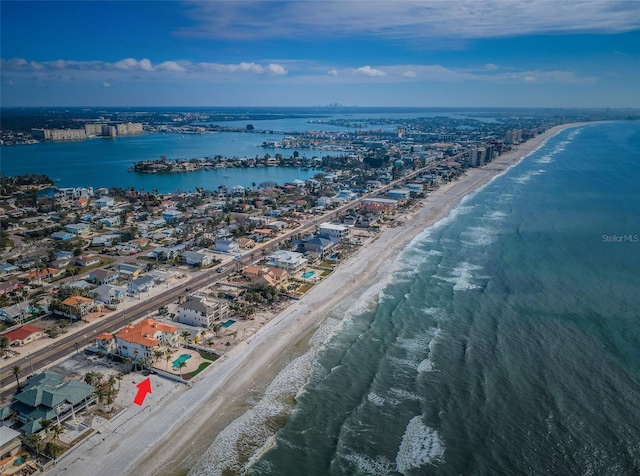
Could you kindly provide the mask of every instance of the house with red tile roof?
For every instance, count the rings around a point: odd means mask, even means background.
[[[30,343],[46,335],[43,329],[32,325],[25,324],[13,330],[0,334],[0,336],[8,338],[10,345],[22,346]]]
[[[134,358],[138,361],[148,357],[153,357],[153,350],[165,347],[177,347],[179,344],[179,336],[178,327],[149,319],[127,326],[118,332],[115,336],[115,342],[118,354],[126,358]]]

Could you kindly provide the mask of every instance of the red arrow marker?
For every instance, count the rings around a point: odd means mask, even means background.
[[[137,395],[135,397],[133,403],[137,405],[142,405],[146,397],[146,395],[152,393],[151,386],[150,378],[148,377],[136,385],[138,389]]]

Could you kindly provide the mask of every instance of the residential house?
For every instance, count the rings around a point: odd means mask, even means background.
[[[50,238],[57,241],[66,241],[72,239],[75,235],[72,233],[65,231],[58,231],[51,234]]]
[[[319,253],[321,257],[329,250],[333,247],[338,243],[338,239],[334,237],[315,236],[305,241],[301,244],[306,252],[312,252]]]
[[[86,223],[79,223],[75,224],[69,224],[65,226],[64,230],[76,236],[83,236],[89,233],[91,229],[90,225]]]
[[[144,270],[140,267],[130,263],[121,262],[115,264],[112,267],[113,270],[118,272],[121,277],[127,279],[134,279],[140,275]]]
[[[243,276],[247,277],[251,282],[253,284],[264,284],[272,286],[279,286],[285,281],[288,275],[287,271],[283,268],[271,267],[248,266],[243,269]]]
[[[40,280],[50,280],[62,276],[66,271],[55,268],[45,268],[45,269],[33,271],[24,276],[25,281]]]
[[[138,276],[138,277],[127,283],[127,293],[131,296],[137,295],[143,292],[147,292],[151,290],[155,285],[155,281],[153,277],[146,275]]]
[[[208,253],[204,253],[192,251],[182,251],[182,258],[185,264],[193,266],[198,266],[203,267],[210,266],[213,262],[214,257]]]
[[[280,268],[287,270],[291,274],[300,271],[308,263],[301,253],[294,252],[283,250],[278,250],[268,256],[268,265]]]
[[[107,208],[112,207],[115,203],[115,201],[113,197],[105,196],[99,198],[94,201],[94,206],[99,209]]]
[[[22,319],[24,315],[24,311],[21,304],[19,303],[13,305],[5,307],[0,309],[0,319],[7,321],[18,321]]]
[[[14,273],[19,271],[19,268],[9,263],[4,263],[0,264],[0,274],[9,274]]]
[[[251,239],[247,238],[238,238],[236,241],[240,249],[250,249],[254,247],[255,245],[255,241]]]
[[[149,357],[153,357],[153,350],[158,349],[162,346],[173,347],[177,347],[179,343],[179,336],[178,327],[149,319],[146,319],[138,323],[126,326],[115,335],[115,341],[117,353],[123,357],[141,360]]]
[[[10,331],[0,334],[0,336],[8,338],[10,345],[21,346],[28,344],[38,339],[46,336],[46,335],[43,329],[32,325],[25,324]]]
[[[76,380],[66,380],[62,374],[49,370],[33,376],[28,379],[25,386],[16,394],[13,401],[7,406],[0,409],[0,419],[4,422],[10,420],[14,414],[20,432],[26,436],[39,433],[43,430],[41,423],[43,419],[51,420],[59,424],[70,418],[75,418],[77,413],[88,408],[96,402],[95,388],[83,382]]]
[[[54,310],[54,313],[68,317],[72,319],[80,319],[93,310],[95,306],[93,300],[89,298],[81,296],[70,296],[61,303],[64,307],[61,309]]]
[[[119,273],[113,270],[106,269],[100,268],[92,270],[89,274],[89,280],[94,283],[99,285],[106,284],[110,284],[118,281]]]
[[[178,306],[178,314],[177,318],[178,322],[194,326],[210,328],[215,321],[225,319],[228,315],[229,308],[226,302],[217,300],[213,301],[197,296],[191,296],[188,300]]]
[[[77,266],[86,267],[94,265],[100,263],[100,259],[98,256],[94,255],[80,255],[75,258],[73,263],[77,265]]]
[[[240,253],[240,249],[239,245],[235,241],[227,240],[217,240],[215,243],[215,251],[217,252],[231,254],[236,254]]]
[[[0,282],[0,295],[8,294],[9,293],[14,292],[19,289],[24,285],[20,282],[16,280],[11,280],[4,282]]]
[[[3,425],[0,428],[0,461],[9,459],[9,461],[17,459],[16,456],[19,454],[22,447],[22,442],[20,438],[21,434],[17,431],[7,426]]]
[[[335,238],[338,240],[343,240],[349,238],[351,228],[343,225],[331,223],[323,223],[319,225],[318,231],[318,235],[322,237],[329,238]]]
[[[406,200],[410,198],[411,192],[409,189],[403,188],[405,189],[396,189],[390,190],[387,192],[387,196],[388,196],[392,199],[402,200]]]
[[[89,292],[90,296],[91,296],[97,301],[107,304],[116,304],[123,301],[126,296],[127,292],[126,288],[122,286],[116,286],[108,284],[102,284],[97,287]]]
[[[179,211],[174,209],[168,209],[170,210],[165,210],[162,214],[162,216],[163,220],[167,223],[173,223],[177,221],[182,216],[182,212]]]

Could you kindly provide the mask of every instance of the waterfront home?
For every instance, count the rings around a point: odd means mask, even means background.
[[[272,267],[248,266],[243,269],[243,276],[249,279],[252,284],[266,284],[272,286],[276,286],[282,283],[286,280],[288,274],[286,270],[282,268]]]
[[[333,237],[315,236],[311,238],[306,240],[301,244],[306,252],[312,252],[319,253],[320,257],[322,256],[339,242],[338,238]]]
[[[215,245],[215,251],[217,252],[231,254],[236,254],[240,253],[240,249],[239,244],[235,242],[230,240],[216,240]]]
[[[149,319],[146,319],[138,323],[127,326],[120,330],[115,336],[116,352],[123,357],[139,360],[153,357],[153,350],[158,349],[162,346],[173,347],[177,347],[179,343],[179,336],[178,327]]]
[[[300,271],[307,264],[307,259],[300,253],[283,250],[278,250],[268,256],[268,265],[284,269],[291,274]]]
[[[215,321],[224,319],[228,316],[229,308],[226,302],[216,300],[212,301],[199,296],[191,296],[188,300],[177,306],[178,314],[177,318],[178,322],[189,325],[201,327],[210,328]]]
[[[62,374],[49,370],[28,378],[25,385],[15,396],[13,401],[8,405],[0,409],[0,418],[3,423],[10,424],[9,420],[15,419],[14,426],[25,436],[40,433],[43,429],[41,422],[44,419],[55,421],[58,425],[70,418],[76,418],[76,413],[87,409],[96,402],[95,388],[83,382],[75,380],[66,380]]]
[[[319,225],[318,230],[318,235],[322,237],[329,238],[335,238],[338,240],[343,240],[349,237],[351,229],[349,226],[338,224],[325,222]]]
[[[409,198],[411,194],[411,191],[405,188],[403,189],[397,189],[389,190],[386,195],[392,199],[401,200],[405,200]]]
[[[31,325],[25,324],[14,329],[0,334],[0,336],[9,339],[9,345],[23,346],[41,338],[46,336],[44,329]]]

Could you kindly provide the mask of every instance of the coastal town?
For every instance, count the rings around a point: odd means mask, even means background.
[[[2,259],[0,288],[2,414],[0,468],[11,466],[15,474],[29,474],[53,467],[83,441],[112,424],[131,406],[136,382],[151,374],[170,384],[190,386],[236,348],[249,342],[270,321],[334,273],[355,252],[373,242],[386,230],[398,227],[436,190],[518,148],[556,124],[547,120],[533,122],[526,128],[498,128],[480,133],[458,128],[459,123],[440,120],[439,130],[427,132],[414,121],[390,132],[363,130],[337,134],[305,132],[268,145],[295,151],[288,157],[225,158],[143,161],[133,167],[139,173],[187,173],[201,168],[308,167],[317,171],[313,178],[281,184],[255,182],[251,187],[218,185],[215,189],[166,194],[122,188],[58,187],[46,176],[2,177],[0,210]],[[142,126],[102,125],[91,130],[102,133],[142,133]],[[339,154],[307,157],[304,151],[331,151]]]

